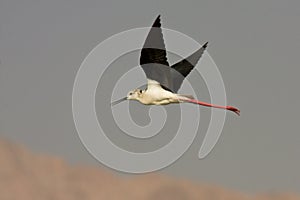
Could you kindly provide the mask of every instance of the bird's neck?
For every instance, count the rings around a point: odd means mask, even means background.
[[[142,94],[139,95],[136,100],[137,100],[141,103],[147,105],[151,103],[151,98],[147,93],[145,89],[142,93]]]

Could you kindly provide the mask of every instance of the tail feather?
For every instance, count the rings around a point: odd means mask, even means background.
[[[181,97],[184,97],[190,99],[196,99],[191,95],[184,95],[180,94]]]

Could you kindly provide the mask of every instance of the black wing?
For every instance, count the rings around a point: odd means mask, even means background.
[[[171,66],[172,70],[171,69],[172,74],[173,88],[172,88],[174,92],[177,92],[181,86],[184,79],[191,71],[195,66],[201,57],[205,50],[207,46],[208,42],[206,42],[200,49],[196,51],[192,54],[186,58],[175,64]],[[176,71],[173,70],[175,69]]]
[[[146,39],[143,47],[141,51],[140,64],[144,71],[148,79],[157,81],[165,88],[172,88],[172,81],[170,73],[170,69],[169,64],[167,60],[167,55],[164,42],[163,37],[160,20],[160,14],[156,19],[151,28]]]

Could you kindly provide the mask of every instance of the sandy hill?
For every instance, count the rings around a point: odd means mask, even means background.
[[[40,155],[32,153],[23,147],[0,139],[0,200],[103,200],[130,200],[183,200],[197,200],[201,199],[208,200],[291,200],[300,200],[300,197],[292,194],[265,194],[254,196],[247,196],[238,192],[227,190],[219,187],[202,185],[179,179],[174,179],[161,175],[155,174],[151,174],[139,176],[134,176],[134,178],[124,178],[113,175],[112,172],[93,166],[79,166],[69,165],[61,159],[45,155]]]

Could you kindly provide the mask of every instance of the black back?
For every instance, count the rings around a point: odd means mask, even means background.
[[[148,34],[141,52],[140,60],[140,64],[144,71],[148,79],[154,80],[160,83],[163,88],[176,93],[179,89],[184,79],[190,72],[195,66],[205,50],[207,46],[207,42],[198,50],[188,57],[170,67],[167,58],[167,54],[164,42],[163,35],[161,27],[160,18],[160,14],[156,19],[151,28]]]

